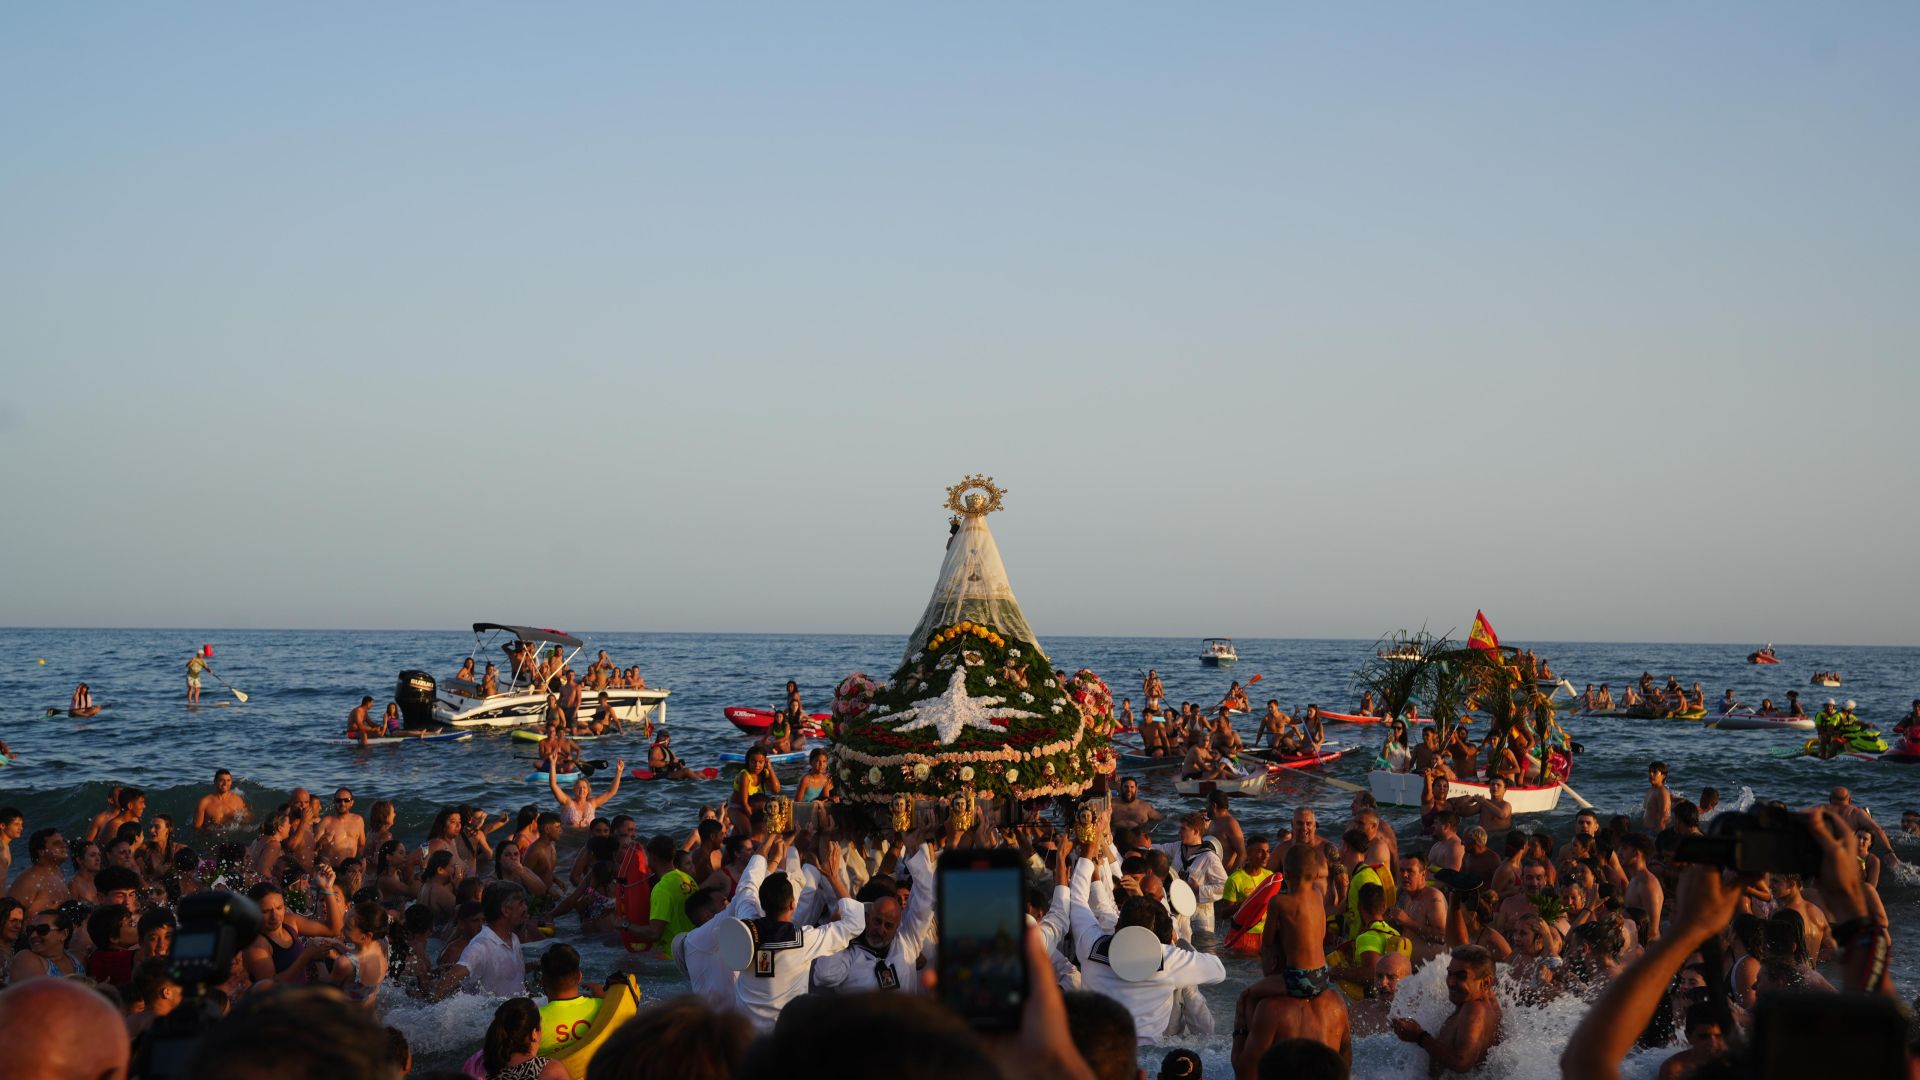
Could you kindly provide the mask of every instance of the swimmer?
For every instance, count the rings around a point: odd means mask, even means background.
[[[229,770],[220,767],[214,774],[214,790],[200,799],[196,807],[193,823],[195,831],[225,828],[245,821],[251,814],[243,797],[235,791],[233,775]]]
[[[613,782],[607,791],[597,796],[593,794],[590,780],[584,775],[575,781],[571,795],[562,791],[558,781],[559,771],[556,757],[549,756],[549,787],[559,804],[563,824],[572,828],[584,828],[593,820],[596,810],[617,795],[625,770],[625,759],[620,759],[615,766]]]

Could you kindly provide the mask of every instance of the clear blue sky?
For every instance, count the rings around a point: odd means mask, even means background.
[[[1399,626],[1463,627],[1480,606],[1508,638],[1915,643],[1920,284],[1920,8],[1911,4],[1275,5],[8,5],[0,15],[0,624],[441,627],[487,618],[605,629],[907,632],[940,564],[942,487],[978,469],[1012,489],[993,525],[1027,613],[1040,633],[1368,636]]]

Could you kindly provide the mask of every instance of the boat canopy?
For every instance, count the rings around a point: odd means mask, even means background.
[[[1202,645],[1223,644],[1230,646],[1233,645],[1233,639],[1229,638],[1205,638]]]
[[[567,633],[550,629],[490,623],[475,623],[472,628],[476,635],[491,631],[506,631],[523,641],[555,644],[571,648],[581,648],[585,643],[580,639]]]

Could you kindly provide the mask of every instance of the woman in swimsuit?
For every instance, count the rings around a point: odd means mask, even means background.
[[[474,868],[461,853],[458,842],[463,821],[459,808],[454,806],[445,806],[438,812],[430,828],[425,850],[431,855],[444,851],[459,864],[459,877],[473,876]]]
[[[548,896],[548,887],[539,875],[523,864],[521,857],[521,849],[517,843],[509,841],[502,844],[498,853],[498,879],[518,884],[528,892],[530,898],[541,898]]]
[[[565,794],[558,784],[557,759],[549,757],[549,786],[558,803],[563,825],[570,828],[585,828],[592,822],[596,810],[617,794],[625,771],[625,760],[620,758],[615,766],[613,782],[607,791],[597,796],[593,794],[590,781],[584,775],[575,781],[572,795]]]
[[[828,758],[825,749],[815,749],[809,753],[809,771],[800,779],[796,792],[796,801],[803,803],[826,799],[831,793],[833,780],[828,771]]]
[[[601,860],[593,863],[585,880],[564,898],[550,913],[556,918],[571,911],[579,911],[583,933],[609,932],[617,926],[620,915],[615,895],[615,867],[611,861]]]
[[[369,901],[356,905],[346,924],[342,941],[334,943],[340,950],[328,979],[344,992],[348,999],[372,1009],[378,989],[388,972],[388,956],[383,942],[389,928],[389,915],[379,903]]]
[[[457,906],[454,887],[458,880],[453,853],[447,850],[440,850],[433,853],[428,859],[418,894],[418,902],[432,911],[434,928],[437,932],[453,919]]]
[[[389,839],[378,847],[376,857],[376,887],[382,901],[396,906],[419,897],[422,885],[413,877],[413,865],[403,841]]]
[[[345,920],[345,901],[335,886],[333,869],[323,862],[313,875],[315,888],[325,899],[329,920],[325,922],[289,912],[281,888],[269,882],[261,882],[247,892],[261,912],[261,932],[243,951],[243,963],[256,986],[263,982],[304,982],[309,962],[338,952],[337,942],[325,940],[338,935]]]
[[[10,978],[12,985],[40,975],[71,976],[82,974],[82,965],[69,950],[74,928],[77,924],[71,915],[63,911],[49,910],[40,913],[26,923],[25,939],[26,947],[14,953]]]

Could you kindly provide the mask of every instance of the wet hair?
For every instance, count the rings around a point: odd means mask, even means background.
[[[731,1009],[714,1009],[696,995],[686,994],[645,1009],[613,1030],[593,1059],[593,1080],[646,1080],[669,1072],[681,1080],[730,1080],[754,1037],[752,1027],[742,1014]],[[789,1075],[774,1069],[772,1075]]]
[[[260,836],[271,836],[288,823],[288,815],[287,808],[283,806],[273,810],[264,816],[258,830]]]
[[[1473,977],[1492,979],[1494,972],[1494,959],[1492,953],[1484,947],[1469,944],[1455,947],[1450,954],[1452,959],[1462,962]]]
[[[1067,1024],[1074,1046],[1086,1061],[1097,1080],[1134,1080],[1138,1071],[1137,1057],[1139,1048],[1136,1024],[1131,1011],[1117,1000],[1104,994],[1082,990],[1068,990],[1064,994]]]
[[[551,825],[560,823],[561,819],[559,813],[552,811],[540,812],[536,819],[538,828],[543,831]]]
[[[459,813],[459,808],[455,806],[443,806],[436,814],[431,824],[428,835],[430,839],[447,839],[446,832],[448,823],[451,817]]]
[[[1366,883],[1359,887],[1356,898],[1358,911],[1362,914],[1377,918],[1386,910],[1386,901],[1385,890],[1380,884]]]
[[[782,1011],[793,1020],[776,1024],[772,1033],[754,1044],[734,1074],[737,1080],[783,1080],[792,1075],[795,1062],[834,1062],[834,1075],[841,1080],[996,1080],[1002,1075],[976,1034],[956,1015],[928,995],[873,993],[849,995],[800,995]],[[846,1055],[846,1047],[857,1044],[863,1049],[859,1055]]]
[[[619,853],[619,841],[610,835],[589,837],[586,848],[593,860],[610,861]],[[673,845],[668,844],[670,854]]]
[[[0,809],[0,828],[11,826],[16,821],[24,819],[24,813],[16,807],[10,806]]]
[[[1796,911],[1783,908],[1774,912],[1765,920],[1764,929],[1765,953],[1768,959],[1788,960],[1797,963],[1807,955],[1804,918]]]
[[[518,833],[523,831],[537,820],[540,813],[536,806],[530,804],[524,806],[517,812],[515,821],[514,832]]]
[[[1701,815],[1698,806],[1689,800],[1679,799],[1672,805],[1671,812],[1674,822],[1678,825],[1690,828],[1698,827]]]
[[[123,787],[119,791],[116,801],[117,806],[123,810],[130,808],[135,802],[145,798],[144,794],[140,789],[129,787]]]
[[[699,822],[697,829],[700,840],[704,843],[712,843],[724,829],[718,819],[706,819]]]
[[[482,1057],[485,1072],[489,1077],[504,1069],[511,1056],[524,1050],[539,1027],[540,1016],[538,1008],[529,997],[515,997],[503,1002],[497,1009],[485,1035]]]
[[[397,817],[397,808],[393,800],[379,799],[370,805],[368,815],[368,826],[370,830],[377,831],[383,827],[391,827]]]
[[[684,909],[690,920],[701,914],[711,915],[717,913],[723,902],[720,896],[712,890],[698,889],[688,896]]]
[[[348,917],[350,925],[373,938],[377,939],[387,936],[390,922],[389,915],[385,907],[376,901],[356,903],[349,913]]]
[[[185,1073],[201,1080],[249,1080],[263,1075],[280,1080],[331,1080],[336,1077],[394,1075],[398,1064],[389,1059],[388,1040],[368,1009],[350,1001],[331,987],[278,987],[266,992],[247,994],[224,1022],[214,1025],[203,1038]]]

